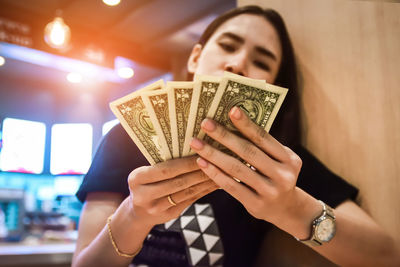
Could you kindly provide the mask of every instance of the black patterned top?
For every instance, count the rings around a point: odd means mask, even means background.
[[[265,221],[256,219],[247,212],[243,205],[223,190],[217,190],[197,201],[190,207],[175,221],[154,227],[145,241],[141,252],[135,257],[133,262],[134,266],[166,267],[171,266],[252,266],[257,257],[261,243],[266,232],[272,225]],[[103,191],[120,193],[125,196],[129,195],[127,177],[132,170],[143,165],[149,165],[147,161],[119,123],[103,139],[97,150],[91,166],[82,183],[76,195],[80,201],[85,202],[87,193]],[[355,199],[358,192],[356,188],[330,171],[304,148],[300,147],[292,148],[302,159],[303,165],[296,185],[314,197],[323,201],[334,208],[347,199]],[[201,228],[195,225],[204,225],[204,220],[209,224]]]

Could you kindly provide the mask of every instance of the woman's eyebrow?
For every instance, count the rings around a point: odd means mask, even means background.
[[[257,52],[272,59],[276,61],[277,59],[277,58],[274,53],[273,53],[269,50],[265,48],[260,46],[256,46],[255,48]],[[244,38],[234,33],[230,32],[224,32],[221,36],[221,38],[224,37],[230,38],[239,43],[242,44],[245,42]]]
[[[277,57],[269,50],[265,48],[260,46],[256,46],[256,51],[263,55],[267,56],[276,61],[277,59]]]
[[[239,42],[240,43],[244,43],[244,39],[238,35],[231,32],[225,32],[220,36],[223,37],[227,37],[234,40],[235,41]]]

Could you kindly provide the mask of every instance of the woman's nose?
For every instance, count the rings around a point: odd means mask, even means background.
[[[247,61],[247,54],[243,52],[232,56],[228,62],[227,61],[224,67],[224,70],[227,71],[243,76],[248,76],[246,63]]]

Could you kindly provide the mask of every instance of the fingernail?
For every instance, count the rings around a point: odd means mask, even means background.
[[[213,131],[216,127],[215,123],[210,119],[207,118],[203,120],[201,124],[201,127],[208,131]]]
[[[241,118],[241,112],[240,108],[239,108],[235,106],[235,107],[232,108],[230,112],[230,116],[237,120]]]
[[[203,142],[197,138],[193,138],[191,141],[190,145],[193,149],[198,150],[202,149],[204,146]]]
[[[198,165],[202,168],[206,168],[208,164],[207,161],[206,161],[200,157],[197,159],[197,161]]]

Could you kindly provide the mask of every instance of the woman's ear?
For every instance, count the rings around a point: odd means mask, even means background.
[[[198,65],[198,61],[201,54],[202,49],[202,45],[200,44],[196,44],[193,48],[187,63],[187,69],[189,73],[194,74],[196,71]]]

